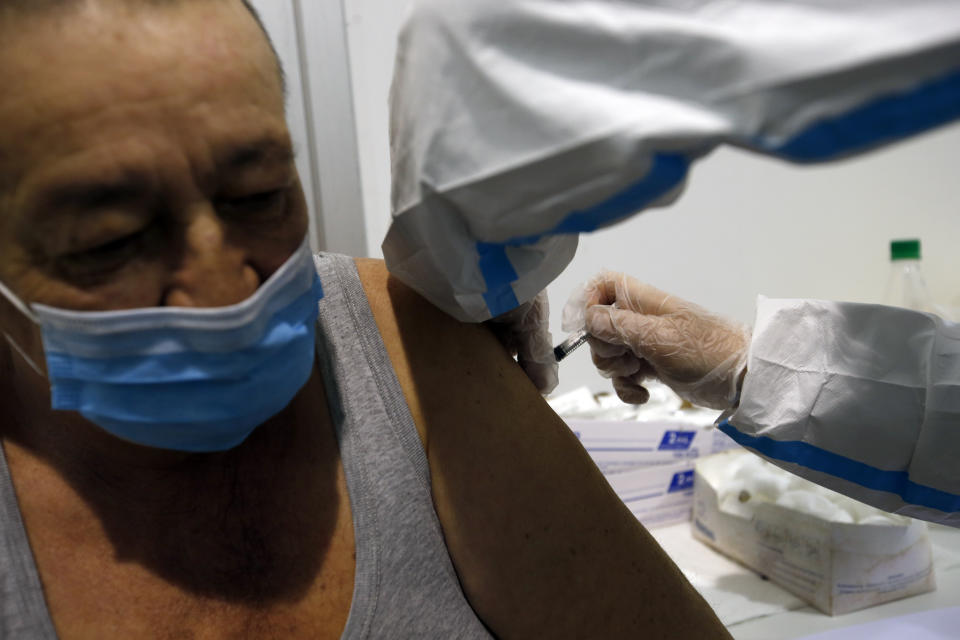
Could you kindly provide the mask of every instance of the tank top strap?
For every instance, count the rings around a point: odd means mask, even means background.
[[[15,491],[4,452],[0,446],[0,637],[9,640],[55,640],[57,635],[45,601],[41,583],[19,508]]]
[[[352,257],[322,254],[314,258],[326,294],[319,304],[317,353],[338,438],[353,514],[357,558],[353,602],[343,638],[491,638],[465,598],[445,545],[440,524],[432,502],[429,467],[416,427],[371,311]]]

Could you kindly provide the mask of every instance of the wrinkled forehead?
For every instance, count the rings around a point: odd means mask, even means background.
[[[182,2],[146,0],[76,0],[63,10],[30,12],[20,17],[0,17],[0,135],[0,181],[10,182],[40,157],[47,158],[58,149],[66,153],[96,142],[98,132],[131,138],[152,133],[196,135],[198,121],[211,130],[240,127],[246,118],[251,125],[283,127],[283,92],[273,53],[258,23],[240,0],[186,0]]]

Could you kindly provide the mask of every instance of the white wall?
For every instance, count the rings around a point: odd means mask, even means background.
[[[315,192],[312,178],[314,170],[310,154],[306,146],[309,136],[303,82],[299,60],[299,44],[293,3],[289,0],[252,0],[252,4],[257,10],[271,38],[287,77],[287,119],[291,135],[295,143],[297,155],[296,161],[298,172],[301,177],[310,213],[310,237],[315,250],[319,248],[319,232],[317,228],[317,196]]]
[[[351,255],[366,255],[367,249],[355,116],[348,49],[346,45],[346,24],[341,0],[252,0],[271,37],[287,76],[287,118],[297,153],[297,166],[310,212],[310,239],[314,249],[335,251]]]
[[[649,211],[612,229],[583,237],[577,258],[548,290],[553,301],[552,326],[559,335],[560,307],[575,285],[603,268],[625,271],[745,323],[752,322],[753,302],[758,293],[776,297],[814,297],[876,302],[883,294],[888,268],[888,242],[895,237],[919,237],[923,240],[924,266],[934,297],[946,301],[960,293],[960,162],[960,125],[954,125],[864,158],[821,167],[798,167],[732,150],[722,150],[695,166],[687,193],[670,209]],[[389,169],[387,101],[397,29],[408,3],[377,0],[345,0],[369,255],[380,255],[379,246],[389,223]],[[598,391],[610,387],[590,367],[588,350],[582,349],[562,364],[560,392],[585,383]]]
[[[346,19],[357,125],[366,227],[367,256],[382,257],[381,245],[390,221],[390,169],[388,123],[388,96],[396,47],[397,31],[410,4],[409,0],[343,0]]]

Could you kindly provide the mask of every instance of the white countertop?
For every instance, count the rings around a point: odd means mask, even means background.
[[[960,530],[931,524],[929,531],[934,553],[937,587],[935,591],[838,616],[829,616],[800,601],[771,582],[721,556],[692,537],[689,522],[650,531],[714,608],[737,640],[790,640],[826,631],[888,618],[960,605]]]

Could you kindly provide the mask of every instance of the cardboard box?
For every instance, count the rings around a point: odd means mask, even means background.
[[[714,548],[758,572],[825,613],[833,615],[845,613],[935,589],[932,553],[925,522],[913,520],[904,525],[862,525],[831,522],[774,504],[761,502],[753,506],[751,517],[720,509],[718,479],[723,476],[721,469],[739,455],[754,455],[746,452],[732,451],[697,460],[695,466],[692,528],[694,536]]]

